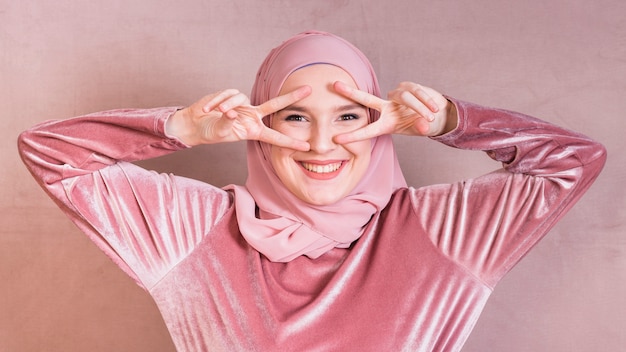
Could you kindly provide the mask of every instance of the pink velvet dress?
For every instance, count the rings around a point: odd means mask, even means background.
[[[470,333],[496,283],[529,251],[582,195],[601,170],[607,156],[604,147],[586,137],[524,115],[454,100],[461,120],[457,129],[435,140],[457,148],[485,151],[490,157],[502,163],[503,169],[474,179],[416,189],[407,187],[396,191],[386,208],[350,248],[332,250],[314,260],[304,256],[286,263],[273,263],[246,243],[238,229],[232,193],[195,180],[144,170],[130,162],[155,157],[185,148],[183,144],[164,135],[164,124],[175,108],[110,111],[39,125],[19,136],[20,154],[31,172],[67,215],[109,256],[154,298],[179,351],[459,351]]]

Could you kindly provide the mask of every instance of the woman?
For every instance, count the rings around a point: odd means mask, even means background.
[[[445,97],[429,88],[405,81],[382,100],[374,71],[362,53],[346,41],[328,33],[306,32],[289,39],[271,52],[259,70],[250,100],[234,89],[213,94],[184,109],[117,110],[42,124],[20,135],[20,155],[34,176],[70,217],[106,253],[155,299],[179,351],[227,350],[264,351],[460,351],[494,286],[582,195],[601,170],[605,160],[605,148],[586,137],[518,113],[482,107]],[[391,143],[391,133],[430,137],[455,148],[483,150],[505,168],[471,180],[416,189],[406,186]],[[159,156],[195,145],[248,140],[248,178],[245,186],[231,186],[221,189],[193,180],[146,171],[128,162]]]

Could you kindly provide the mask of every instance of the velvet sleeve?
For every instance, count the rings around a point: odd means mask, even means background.
[[[459,125],[455,130],[434,139],[455,148],[483,151],[493,159],[502,163],[503,168],[483,176],[449,185],[439,185],[413,190],[412,199],[417,216],[434,243],[442,252],[488,285],[492,287],[527,253],[576,202],[590,186],[601,170],[606,160],[606,150],[602,145],[585,136],[526,115],[505,110],[488,108],[469,103],[451,99],[456,106],[459,116]]]
[[[113,110],[64,120],[44,122],[22,133],[18,139],[18,148],[23,161],[36,180],[79,228],[119,266],[141,286],[149,290],[163,275],[192,251],[202,238],[219,220],[230,205],[230,196],[223,190],[198,181],[143,169],[130,162],[160,156],[188,147],[178,140],[165,135],[164,126],[167,119],[177,108]]]

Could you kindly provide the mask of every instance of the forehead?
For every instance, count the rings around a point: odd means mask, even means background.
[[[353,87],[357,87],[357,86],[351,75],[343,69],[337,66],[329,64],[313,64],[299,69],[290,74],[284,82],[281,88],[279,95],[287,93],[303,85],[308,85],[312,87],[314,92],[322,87],[325,87],[333,92],[332,84],[337,81],[341,81]]]

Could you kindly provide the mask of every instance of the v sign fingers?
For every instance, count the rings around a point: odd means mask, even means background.
[[[430,122],[434,121],[435,117],[434,114],[439,110],[438,106],[435,102],[427,93],[420,89],[404,90],[397,89],[392,91],[388,94],[388,98],[392,101],[398,104],[403,105],[412,110]]]
[[[369,124],[357,130],[339,135],[334,138],[337,143],[344,144],[372,138],[385,134],[394,132],[393,125],[381,118],[379,120]],[[376,96],[349,86],[342,82],[338,81],[333,86],[336,92],[366,107],[382,112],[389,102]]]
[[[376,96],[349,86],[342,82],[336,81],[333,86],[336,92],[362,105],[373,109],[381,112],[386,101]]]
[[[434,120],[433,113],[437,113],[439,110],[439,103],[436,101],[442,99],[436,99],[431,95],[441,95],[434,91],[416,83],[408,82],[403,82],[398,85],[400,86],[388,93],[388,99],[397,103],[405,105],[411,108],[430,121]]]
[[[347,143],[359,140],[376,137],[385,134],[390,134],[394,133],[412,135],[422,135],[423,126],[415,121],[423,117],[421,114],[413,109],[406,103],[402,103],[386,100],[365,92],[350,87],[340,82],[336,82],[334,86],[337,92],[358,103],[373,109],[378,110],[381,114],[378,120],[358,130],[338,136],[336,138],[337,143]],[[425,114],[430,111],[420,103],[414,105],[421,105],[421,110],[425,110]]]
[[[286,94],[271,99],[257,107],[261,119],[266,116],[270,115],[283,109],[303,99],[311,94],[311,87],[307,86],[303,86]],[[270,128],[263,125],[263,126],[257,139],[263,142],[282,147],[303,151],[308,151],[310,147],[309,143],[295,139]]]
[[[248,103],[248,99],[246,95],[242,93],[235,89],[227,89],[222,91],[204,98],[198,103],[203,103],[202,110],[204,114],[217,109],[223,113],[233,108],[233,107]]]
[[[310,151],[310,146],[308,142],[295,139],[270,128],[263,128],[258,138],[259,141],[274,145],[279,147],[292,149],[302,151]]]
[[[271,114],[281,110],[303,99],[311,94],[311,87],[307,86],[302,86],[295,90],[283,95],[273,98],[258,106],[258,108],[262,116],[263,117]]]
[[[378,120],[363,127],[351,132],[338,135],[334,138],[335,142],[339,144],[345,144],[378,137],[378,136],[391,133],[393,130],[389,128],[393,126],[385,126],[383,120]]]
[[[428,136],[435,136],[447,132],[456,127],[457,120],[456,111],[442,94],[431,88],[412,82],[401,82],[398,87],[389,93],[388,98],[395,103],[405,106],[415,112],[417,117],[422,117],[415,120],[415,129],[419,135]]]

